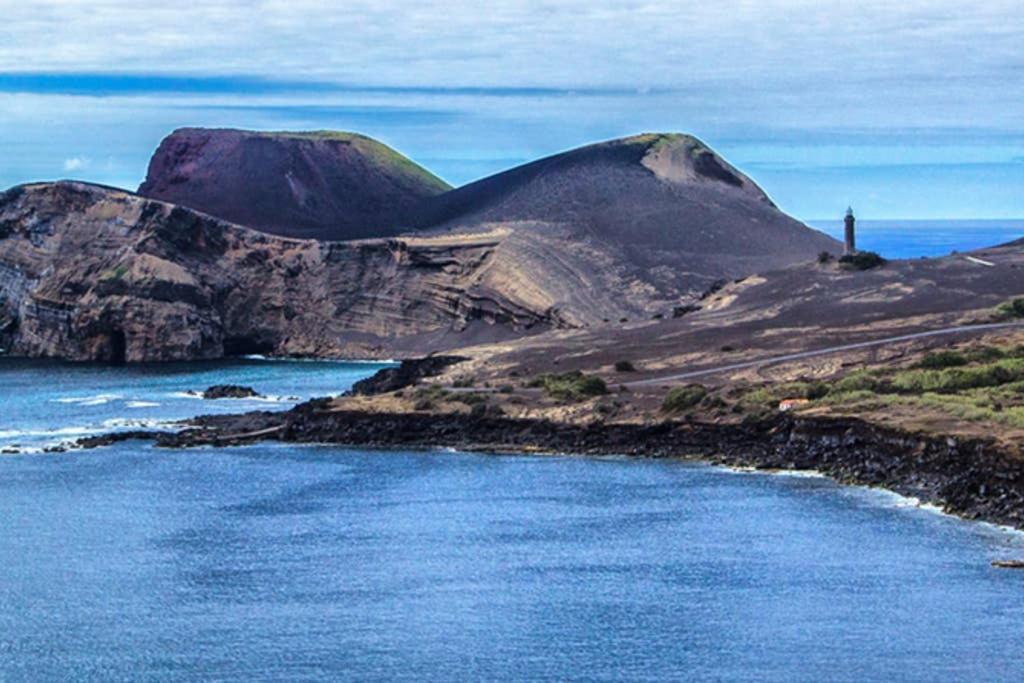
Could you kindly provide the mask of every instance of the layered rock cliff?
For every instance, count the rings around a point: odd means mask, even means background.
[[[566,324],[555,310],[537,306],[535,300],[491,289],[485,274],[502,241],[501,233],[476,237],[383,239],[337,243],[283,239],[242,228],[178,206],[142,198],[123,191],[79,183],[24,185],[0,195],[0,345],[13,355],[111,361],[154,361],[218,357],[244,353],[376,357],[453,344],[452,339],[496,339]]]

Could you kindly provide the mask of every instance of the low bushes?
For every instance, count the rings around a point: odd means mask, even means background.
[[[953,367],[963,366],[968,363],[968,359],[962,354],[955,351],[947,350],[926,354],[914,367],[921,369],[939,369]]]
[[[992,387],[1017,381],[1024,380],[1024,359],[1010,358],[982,365],[966,367],[954,367],[937,370],[920,369],[898,372],[888,381],[894,392],[916,394],[929,393],[953,393],[970,389],[985,387]]]
[[[1015,298],[998,306],[997,311],[1001,318],[1006,319],[1024,318],[1024,298]]]
[[[842,269],[851,270],[863,271],[878,267],[886,263],[886,260],[876,252],[868,251],[858,251],[851,254],[846,254],[839,258],[839,264]]]
[[[707,395],[707,390],[703,385],[697,384],[692,384],[681,387],[677,387],[670,390],[665,397],[662,404],[662,410],[665,412],[677,412],[694,407],[702,401]]]
[[[561,400],[580,400],[609,393],[604,379],[577,371],[563,373],[552,373],[541,375],[530,382],[529,386],[542,388],[548,396]]]

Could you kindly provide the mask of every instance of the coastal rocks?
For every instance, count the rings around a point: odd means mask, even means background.
[[[249,443],[259,440],[389,447],[437,447],[506,452],[547,452],[697,458],[723,465],[768,470],[815,470],[844,483],[882,487],[927,502],[964,517],[1024,528],[1024,461],[983,440],[959,440],[950,445],[944,437],[919,435],[871,425],[855,419],[813,418],[779,415],[767,421],[735,424],[668,422],[647,425],[599,423],[572,424],[494,416],[485,414],[375,413],[332,410],[330,400],[318,399],[281,413],[258,412],[241,415],[197,418],[181,433],[158,435],[158,446],[179,447]]]
[[[245,386],[226,384],[228,385],[214,385],[203,391],[201,395],[203,399],[213,400],[227,398],[245,398],[258,397],[262,396],[251,387]]]
[[[424,378],[439,374],[450,366],[467,359],[459,356],[435,355],[417,359],[407,359],[402,361],[398,367],[381,369],[371,377],[355,382],[350,391],[353,395],[372,395],[386,393],[404,388],[413,384]]]

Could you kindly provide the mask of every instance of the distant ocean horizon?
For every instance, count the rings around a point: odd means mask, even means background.
[[[1024,237],[1024,219],[959,219],[955,220],[857,220],[857,245],[860,249],[875,251],[889,258],[910,258],[944,256],[954,251],[961,252],[1003,244]],[[808,224],[838,239],[843,239],[843,220],[807,220]]]

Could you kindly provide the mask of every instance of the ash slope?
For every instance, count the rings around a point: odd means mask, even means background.
[[[324,131],[304,133],[262,132],[222,129],[185,128],[174,131],[162,141],[151,160],[146,179],[138,190],[140,195],[186,206],[225,220],[273,234],[297,238],[340,240],[395,235],[398,226],[411,220],[412,213],[422,200],[450,189],[446,183],[391,148],[359,134]]]
[[[758,186],[695,137],[679,134],[646,134],[591,145],[540,160],[479,181],[429,200],[420,224],[435,229],[470,231],[493,225],[513,226],[519,232],[559,238],[582,252],[617,252],[627,268],[615,275],[656,300],[662,293],[673,297],[700,289],[717,279],[737,277],[813,259],[821,251],[838,251],[838,242],[782,213]],[[607,266],[595,260],[595,270]],[[651,309],[637,301],[636,309]]]

